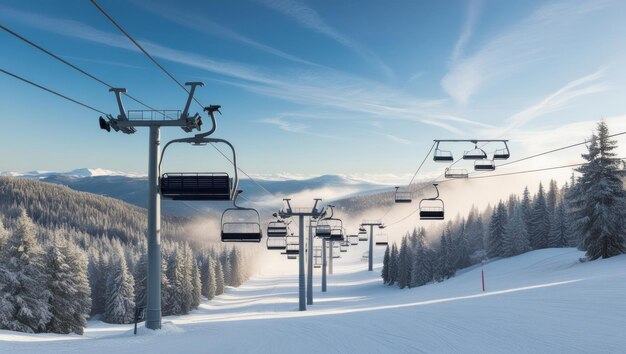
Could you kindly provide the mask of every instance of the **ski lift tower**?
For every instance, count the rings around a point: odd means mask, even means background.
[[[161,153],[160,148],[160,127],[178,127],[189,133],[195,129],[199,131],[202,124],[201,116],[197,113],[192,116],[189,115],[189,109],[195,90],[197,86],[204,86],[203,82],[187,82],[185,86],[190,86],[188,99],[182,113],[178,110],[125,110],[120,95],[127,92],[125,88],[112,88],[108,91],[115,93],[119,112],[117,119],[110,115],[99,118],[100,128],[109,132],[113,130],[127,134],[135,133],[137,127],[149,127],[148,198],[148,243],[147,296],[146,327],[152,329],[161,329],[161,235],[159,174],[158,167]],[[219,106],[205,107],[213,119],[213,113],[219,110]]]
[[[364,220],[361,224],[361,226],[366,227],[364,226],[369,226],[370,230],[368,258],[368,271],[373,271],[373,245],[374,241],[373,240],[374,236],[373,232],[374,226],[376,226],[380,228],[384,228],[384,226],[381,220]]]
[[[299,217],[299,293],[299,311],[306,311],[305,280],[305,258],[304,252],[305,248],[304,237],[304,217],[319,218],[324,212],[324,210],[318,212],[317,205],[321,199],[315,199],[315,205],[311,208],[292,208],[290,204],[290,199],[287,198],[283,200],[287,203],[287,208],[279,211],[278,215],[283,219],[289,218],[295,216]],[[312,253],[312,244],[309,244],[309,253]]]

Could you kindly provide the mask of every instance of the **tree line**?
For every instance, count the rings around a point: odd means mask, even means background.
[[[428,242],[427,231],[423,228],[417,228],[403,236],[399,246],[394,244],[386,249],[383,261],[382,277],[385,284],[396,285],[401,288],[419,286],[435,281],[442,281],[455,275],[457,270],[479,263],[487,258],[508,257],[543,248],[576,247],[586,252],[586,260],[611,257],[626,252],[626,194],[623,183],[625,175],[624,164],[616,155],[617,142],[611,139],[606,122],[600,121],[586,146],[587,150],[582,156],[585,163],[576,169],[577,177],[573,174],[570,180],[559,189],[556,181],[551,180],[546,189],[540,182],[537,192],[531,196],[529,189],[525,188],[521,196],[513,194],[506,200],[502,200],[494,207],[488,206],[482,213],[473,207],[467,216],[447,223],[436,241]]]
[[[0,195],[9,196],[0,203],[0,225],[0,328],[31,333],[49,332],[82,334],[89,318],[98,319],[111,323],[132,323],[136,309],[146,307],[147,260],[145,229],[139,225],[141,221],[128,216],[138,216],[142,210],[111,199],[73,191],[66,188],[39,182],[12,178],[0,178]],[[226,286],[239,286],[246,279],[250,256],[235,248],[192,244],[185,240],[183,221],[171,218],[165,221],[165,234],[162,242],[161,283],[163,316],[185,314],[199,306],[202,297],[210,299],[223,293]],[[94,215],[100,207],[107,212]],[[82,207],[63,208],[74,203]],[[112,216],[126,214],[122,220]]]

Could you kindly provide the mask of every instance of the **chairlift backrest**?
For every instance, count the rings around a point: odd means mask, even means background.
[[[495,162],[492,160],[484,160],[480,161],[475,161],[474,168],[475,171],[494,171],[496,168]]]
[[[496,150],[493,156],[493,159],[496,160],[505,160],[509,158],[510,157],[510,153],[508,147],[507,141],[503,141],[504,145],[504,147],[505,148]]]
[[[395,202],[398,203],[411,203],[412,199],[412,193],[405,188],[395,187]]]

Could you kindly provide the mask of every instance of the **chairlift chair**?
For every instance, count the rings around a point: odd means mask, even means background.
[[[510,157],[510,153],[508,147],[507,141],[503,141],[504,145],[504,149],[499,149],[494,152],[493,159],[496,160],[505,160],[509,158]]]
[[[361,241],[367,241],[368,239],[368,234],[364,227],[360,227],[359,229],[358,236],[358,240]]]
[[[395,188],[395,203],[411,203],[412,201],[412,195],[410,191],[409,191],[405,188],[401,188],[397,186]]]
[[[357,235],[350,235],[348,238],[350,245],[358,245],[359,241],[359,236]]]
[[[329,239],[329,240],[334,241],[344,241],[344,231],[343,227],[338,226],[331,228],[331,235]]]
[[[225,172],[171,172],[163,173],[159,180],[159,185],[161,196],[165,199],[192,201],[202,200],[203,201],[225,201],[234,199],[238,189],[238,173],[235,150],[232,144],[226,140],[206,137],[205,134],[199,134],[194,137],[170,140],[164,147],[161,158],[159,162],[159,172],[166,151],[172,144],[179,143],[187,143],[197,146],[205,146],[214,143],[222,143],[227,145],[232,150],[232,158],[234,173],[232,178]]]
[[[325,238],[329,238],[331,235],[331,224],[329,221],[325,220],[322,219],[317,222],[317,225],[315,229],[315,236],[318,237]]]
[[[322,259],[318,257],[317,257],[315,258],[314,259],[314,268],[321,268],[322,264]]]
[[[299,238],[300,237],[291,235],[286,237],[286,245],[285,252],[288,256],[293,255],[298,255],[300,249]]]
[[[464,160],[482,160],[487,158],[487,154],[483,149],[479,148],[478,147],[476,142],[475,144],[475,148],[471,150],[467,151],[464,152],[463,157]]]
[[[436,162],[449,162],[454,161],[453,156],[451,151],[443,150],[439,149],[439,144],[441,143],[437,140],[435,150],[433,156],[433,160]]]
[[[233,200],[233,207],[227,209],[222,213],[221,222],[221,238],[222,242],[260,242],[263,236],[260,224],[260,217],[258,211],[253,208],[249,208],[238,206],[236,203],[237,196],[243,191],[238,191],[237,194]]]
[[[267,236],[271,238],[272,237],[274,237],[283,238],[287,236],[288,232],[287,224],[282,220],[277,220],[269,223],[267,229]]]
[[[384,233],[380,233],[376,235],[375,240],[375,244],[378,246],[387,246],[388,244],[388,235]]]
[[[439,184],[433,184],[437,193],[436,197],[429,198],[425,198],[420,201],[419,210],[420,220],[444,220],[444,204],[443,200],[439,199],[439,192],[437,186]]]
[[[270,250],[285,250],[286,248],[286,238],[284,237],[270,237],[268,236],[266,241],[267,249]]]
[[[497,168],[496,167],[494,160],[483,160],[479,161],[475,161],[474,166],[474,170],[477,171],[493,171]]]
[[[465,169],[456,169],[446,168],[445,170],[444,177],[447,178],[453,179],[462,178],[468,178],[468,171]]]
[[[346,241],[342,241],[341,243],[340,241],[340,252],[347,252],[348,250],[349,244],[350,243]]]

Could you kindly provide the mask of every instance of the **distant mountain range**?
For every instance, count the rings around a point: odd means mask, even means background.
[[[322,198],[325,202],[362,195],[392,190],[389,186],[336,175],[323,175],[318,177],[303,179],[257,179],[253,180],[247,179],[240,180],[240,188],[245,192],[241,195],[245,198],[239,204],[247,204],[251,202],[256,207],[262,206],[276,209],[281,206],[282,198],[292,198],[296,202],[301,199],[307,201],[317,197]],[[118,199],[140,207],[147,207],[147,176],[138,174],[131,174],[97,168],[93,169],[81,168],[66,172],[35,171],[22,173],[12,172],[0,172],[0,176],[18,177],[37,180],[66,186],[74,190],[92,193]],[[182,202],[163,200],[162,205],[162,211],[169,215],[190,216],[201,214],[213,215],[225,207],[223,203],[216,205],[210,202]]]

